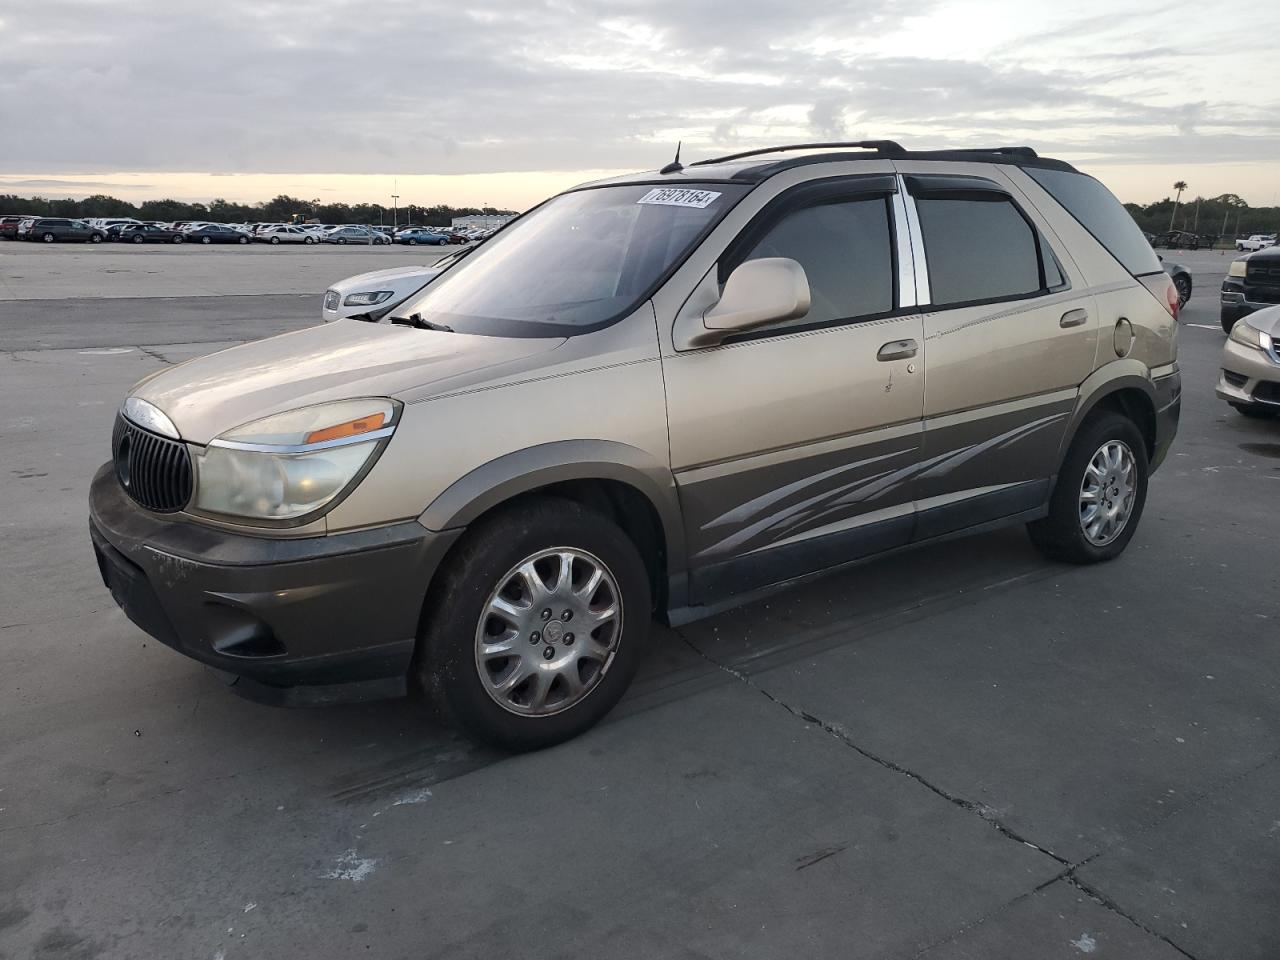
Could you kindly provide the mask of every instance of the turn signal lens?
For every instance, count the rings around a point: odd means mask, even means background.
[[[360,435],[380,429],[386,421],[385,413],[379,412],[374,414],[310,432],[305,437],[305,444],[318,443]]]

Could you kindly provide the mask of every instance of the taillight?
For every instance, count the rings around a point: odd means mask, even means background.
[[[1177,288],[1171,278],[1166,280],[1166,306],[1172,316],[1176,321],[1179,311],[1179,296]]]
[[[1145,275],[1138,278],[1143,285],[1165,308],[1176,321],[1179,310],[1179,294],[1176,286],[1170,277],[1163,273]]]

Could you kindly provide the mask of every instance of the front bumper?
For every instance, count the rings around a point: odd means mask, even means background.
[[[104,583],[129,618],[157,640],[202,663],[248,681],[240,691],[260,700],[303,703],[403,694],[426,591],[432,575],[460,531],[430,532],[414,520],[356,532],[293,539],[250,536],[146,511],[127,497],[108,463],[95,474],[90,493],[90,535]]]
[[[1221,310],[1223,315],[1234,320],[1246,316],[1263,309],[1276,306],[1280,301],[1280,287],[1261,286],[1253,283],[1246,284],[1241,278],[1227,278],[1223,283],[1220,295]]]
[[[1267,352],[1240,344],[1228,339],[1223,349],[1222,366],[1215,392],[1218,397],[1229,402],[1248,405],[1270,406],[1280,410],[1280,357],[1273,352]]]

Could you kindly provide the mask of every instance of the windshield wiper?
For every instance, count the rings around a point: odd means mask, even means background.
[[[392,324],[449,333],[455,332],[453,328],[447,325],[433,322],[423,318],[420,313],[415,312],[407,318],[397,317],[392,317],[390,321]]]

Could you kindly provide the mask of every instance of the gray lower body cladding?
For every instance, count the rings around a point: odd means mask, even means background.
[[[386,693],[402,692],[415,645],[423,602],[430,578],[458,532],[434,533],[411,521],[354,533],[293,539],[272,539],[249,536],[150,514],[127,498],[108,463],[95,475],[90,492],[90,535],[103,581],[128,617],[157,640],[204,664],[270,687],[364,683],[386,680]]]

